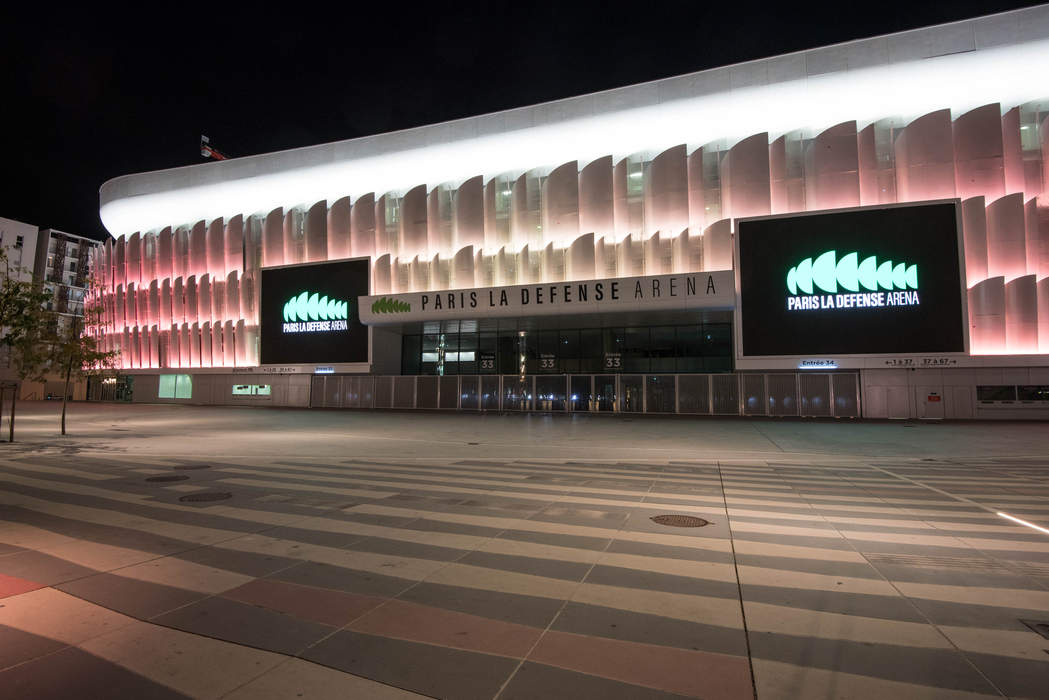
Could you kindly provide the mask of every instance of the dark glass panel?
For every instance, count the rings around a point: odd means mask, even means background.
[[[580,351],[580,331],[573,329],[564,329],[559,332],[558,349],[558,355],[560,371],[573,373],[580,371],[581,364]],[[591,352],[597,348],[591,348]]]
[[[422,336],[420,374],[438,374],[438,360],[440,349],[440,336],[437,334],[427,334]]]
[[[1018,386],[1017,389],[1019,401],[1036,401],[1049,402],[1049,386],[1040,385],[1042,386]]]
[[[624,335],[624,348],[622,353],[623,371],[628,372],[649,372],[649,361],[648,352],[650,341],[650,328],[645,328],[626,328]]]
[[[421,369],[421,359],[422,337],[419,335],[407,335],[402,338],[402,374],[407,375],[416,375],[420,373]]]
[[[661,326],[650,328],[649,354],[650,362],[648,372],[675,372],[675,357],[677,352],[675,326]]]
[[[997,386],[977,386],[977,398],[981,401],[1011,401],[1016,400],[1016,386],[995,385]]]
[[[679,372],[704,372],[701,337],[702,326],[694,325],[677,327],[677,342],[678,356],[675,369]]]

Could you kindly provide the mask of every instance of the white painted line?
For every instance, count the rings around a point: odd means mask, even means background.
[[[1021,519],[1002,512],[997,512],[997,515],[1020,524],[1034,529],[1049,535],[1049,529],[1036,525]]]

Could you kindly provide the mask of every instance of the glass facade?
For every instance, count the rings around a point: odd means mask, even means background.
[[[553,329],[441,332],[403,335],[401,375],[467,375],[478,374],[529,375],[589,373],[627,374],[634,373],[648,374],[693,372],[712,373],[732,371],[731,323],[708,322],[683,325]]]
[[[358,408],[567,413],[641,413],[719,415],[856,417],[860,415],[858,374],[851,372],[829,373],[778,373],[656,374],[586,374],[402,376],[342,375],[313,375],[309,406],[320,408]]]

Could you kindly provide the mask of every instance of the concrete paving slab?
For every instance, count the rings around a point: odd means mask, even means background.
[[[68,647],[61,651],[0,671],[0,685],[10,697],[29,698],[36,700],[63,700],[73,695],[86,698],[134,698],[144,700],[187,700],[189,696],[76,648]]]
[[[199,635],[287,655],[297,655],[312,644],[324,638],[336,630],[335,626],[325,625],[223,597],[211,597],[154,618],[155,623]]]
[[[494,696],[519,663],[517,659],[346,631],[340,631],[304,653],[303,658],[351,673],[433,697],[487,700]]]
[[[0,625],[0,669],[5,669],[55,652],[66,647],[65,643],[10,627]]]
[[[499,696],[499,700],[530,700],[536,698],[556,697],[560,695],[578,700],[679,700],[685,696],[664,692],[650,688],[620,682],[592,675],[576,672],[532,662],[524,664],[513,677]]]
[[[242,686],[224,697],[228,700],[284,700],[288,698],[307,700],[344,700],[348,698],[366,698],[370,700],[423,700],[428,697],[298,659],[292,658]]]
[[[207,594],[174,586],[165,585],[107,573],[100,573],[55,586],[57,589],[81,599],[123,614],[140,619],[148,619],[204,598]]]
[[[193,698],[219,698],[284,661],[285,657],[258,649],[208,638],[156,625],[136,621],[120,629],[84,642],[80,648],[96,657],[164,685]],[[112,694],[104,697],[135,697]]]

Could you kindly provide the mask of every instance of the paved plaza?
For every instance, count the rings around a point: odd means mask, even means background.
[[[69,437],[58,436],[57,403],[20,404],[15,444],[0,444],[0,696],[15,698],[390,698],[637,700],[664,698],[1048,698],[1049,688],[1049,535],[1002,518],[999,511],[1049,528],[1049,427],[1044,423],[840,422],[565,415],[397,413],[141,405],[72,405]],[[678,528],[652,520],[662,514],[695,526]]]

